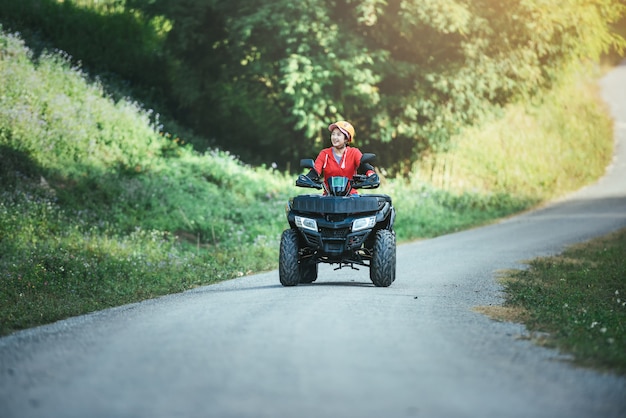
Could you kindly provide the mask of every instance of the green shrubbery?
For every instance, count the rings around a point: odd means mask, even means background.
[[[35,59],[18,36],[1,33],[0,38],[0,78],[9,81],[0,85],[0,257],[2,316],[2,333],[92,310],[134,301],[274,267],[278,238],[284,222],[284,205],[292,189],[290,178],[273,170],[246,166],[227,153],[213,150],[200,154],[160,130],[155,116],[130,100],[112,100],[98,83],[92,83],[62,55],[44,53]]]
[[[600,100],[590,72],[560,85],[537,100],[508,106],[502,117],[485,123],[478,127],[465,130],[462,135],[454,138],[452,147],[447,153],[431,154],[414,166],[413,177],[445,189],[463,193],[475,191],[509,195],[531,200],[540,200],[552,198],[564,192],[577,189],[602,175],[612,156],[612,121],[607,117],[606,109]]]
[[[510,0],[505,3],[488,0],[402,1],[309,0],[304,8],[290,0],[246,0],[245,4],[222,0],[19,0],[0,0],[0,21],[25,34],[31,46],[49,45],[67,52],[93,72],[106,75],[107,84],[118,78],[143,102],[156,102],[169,127],[173,118],[199,135],[185,138],[201,151],[216,144],[255,164],[276,162],[283,170],[305,153],[313,153],[325,139],[323,128],[336,119],[349,119],[357,128],[357,142],[380,155],[379,161],[391,171],[407,165],[428,151],[448,149],[455,134],[482,121],[509,104],[541,96],[585,60],[596,60],[603,51],[622,48],[626,43],[610,26],[626,13],[622,0],[564,2],[556,0]]]
[[[156,115],[130,99],[121,99],[84,75],[63,53],[44,52],[36,57],[17,35],[0,32],[0,204],[0,334],[109,306],[114,306],[275,267],[280,233],[286,226],[284,206],[289,196],[302,192],[293,186],[293,176],[268,167],[250,167],[225,151],[210,150],[198,152],[163,130]],[[463,190],[452,186],[469,171],[445,171],[446,182],[440,184],[415,172],[412,180],[384,178],[380,192],[391,194],[398,212],[397,233],[401,240],[432,236],[483,223],[528,207],[551,193],[535,196],[537,177],[511,176],[507,187],[493,188],[506,173],[484,167],[511,156],[504,152],[479,162],[470,152],[457,155],[455,165],[476,173],[472,188]],[[472,144],[493,148],[494,143],[512,140],[511,132],[522,132],[531,121],[543,120],[538,116],[560,111],[564,118],[554,125],[533,122],[539,141],[527,150],[529,160],[551,151],[544,147],[556,137],[577,137],[579,131],[567,128],[573,124],[590,125],[568,150],[575,160],[584,157],[587,164],[572,166],[581,182],[599,174],[588,169],[606,164],[605,144],[612,144],[607,128],[609,121],[593,103],[593,112],[579,111],[590,98],[566,95],[571,111],[561,112],[558,99],[549,100],[535,108],[511,108],[504,117],[504,123],[494,122],[486,136],[475,130]],[[544,186],[553,194],[578,185],[558,180]],[[579,139],[594,145],[579,149]],[[522,111],[524,117],[511,117]],[[570,177],[569,169],[560,175]]]
[[[162,48],[167,28],[163,26],[166,22],[159,18],[145,19],[140,14],[127,9],[120,0],[95,1],[75,0],[66,1],[48,0],[0,0],[0,21],[12,24],[14,30],[23,31],[40,48],[49,43],[59,50],[65,51],[99,73],[104,74],[109,73],[122,74],[125,80],[138,84],[157,86],[165,83],[164,61]]]

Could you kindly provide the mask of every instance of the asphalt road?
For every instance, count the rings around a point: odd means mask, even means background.
[[[374,288],[366,271],[320,269],[318,282],[293,288],[282,288],[276,271],[237,279],[179,294],[96,313],[21,332],[0,339],[0,417],[316,417],[621,417],[626,417],[626,379],[573,367],[566,355],[533,345],[523,325],[494,321],[472,310],[477,306],[502,304],[502,292],[495,278],[499,269],[523,267],[526,259],[560,252],[564,247],[626,226],[626,66],[622,65],[602,80],[603,94],[615,115],[618,146],[615,159],[602,181],[547,207],[485,227],[398,247],[397,281],[389,288]]]

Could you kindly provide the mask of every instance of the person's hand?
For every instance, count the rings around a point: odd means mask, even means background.
[[[375,182],[379,182],[379,177],[377,173],[373,172],[374,173],[371,173],[367,176],[368,180]]]
[[[305,175],[309,178],[314,181],[318,183],[321,183],[321,180],[319,174],[314,170],[312,169]]]

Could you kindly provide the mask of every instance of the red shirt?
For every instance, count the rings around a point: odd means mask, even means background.
[[[315,171],[318,173],[323,174],[327,187],[328,185],[328,177],[341,176],[352,179],[357,170],[360,165],[362,154],[360,150],[346,146],[346,150],[338,163],[331,147],[322,149],[315,161]],[[352,189],[350,193],[356,194],[358,190]]]

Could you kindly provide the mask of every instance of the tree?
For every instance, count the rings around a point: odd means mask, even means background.
[[[293,160],[326,144],[325,126],[336,119],[349,119],[357,128],[356,144],[378,153],[384,166],[410,161],[426,150],[447,148],[451,136],[512,101],[532,97],[560,80],[577,62],[595,58],[610,45],[623,45],[623,39],[611,33],[609,24],[624,14],[624,5],[616,0],[508,0],[276,0],[247,0],[243,2],[219,0],[134,0],[130,3],[148,13],[161,13],[174,22],[168,41],[170,79],[179,104],[179,114],[203,133],[222,138],[222,144],[235,144],[255,155],[271,155],[284,160]]]

